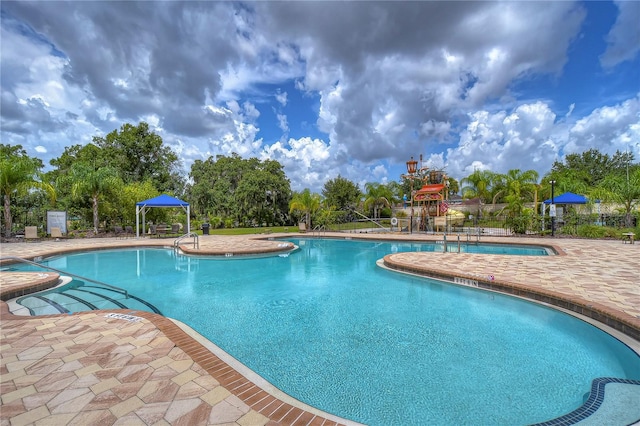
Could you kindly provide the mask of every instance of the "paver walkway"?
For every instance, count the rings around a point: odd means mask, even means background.
[[[1,335],[0,348],[0,394],[2,402],[0,425],[31,424],[222,424],[251,425],[278,424],[347,424],[351,423],[292,400],[218,352],[213,344],[185,332],[170,320],[158,315],[137,312],[133,315],[108,315],[124,311],[100,311],[71,315],[19,318],[9,314],[6,303],[0,302]],[[591,305],[640,330],[640,245],[624,245],[619,241],[572,240],[543,238],[485,238],[481,241],[552,245],[563,255],[546,257],[479,255],[464,253],[399,253],[386,256],[384,262],[394,268],[433,275],[450,276],[548,294],[584,305]],[[127,239],[71,240],[2,244],[0,255],[28,258],[79,250],[154,245],[171,246],[173,240]],[[281,241],[255,241],[256,236],[227,237],[205,236],[200,239],[201,252],[222,255],[287,250]],[[30,279],[23,274],[2,271],[0,275],[0,293],[7,294],[29,285],[45,285],[54,278],[56,274],[34,274]],[[349,238],[389,238],[407,240],[443,239],[439,236],[353,234]],[[639,352],[640,340],[630,345]],[[325,234],[345,239],[345,234]]]

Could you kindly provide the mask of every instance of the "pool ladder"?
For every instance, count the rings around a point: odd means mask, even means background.
[[[447,235],[445,232],[443,235],[443,240],[439,243],[443,244],[443,251],[445,254],[448,250],[447,249],[448,242],[447,241]],[[457,236],[457,252],[460,253],[461,251],[461,244],[460,233],[458,233]],[[468,244],[472,243],[471,238],[471,233],[467,232],[466,235],[466,244]],[[478,244],[480,240],[480,235],[478,232],[477,237],[477,238],[475,243]]]
[[[325,225],[318,225],[312,229],[312,235],[314,236],[319,235],[317,236],[324,235],[327,231],[327,229]]]
[[[180,243],[182,240],[190,237],[193,237],[193,248],[195,249],[199,249],[199,237],[197,233],[193,232],[189,232],[189,233],[183,235],[177,238],[174,242],[173,246],[175,251],[178,251]]]

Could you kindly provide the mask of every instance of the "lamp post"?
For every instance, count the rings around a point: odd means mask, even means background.
[[[411,234],[413,231],[413,213],[414,215],[413,206],[413,179],[415,178],[415,174],[417,170],[417,161],[412,158],[406,162],[408,176],[406,176],[410,181],[410,209],[411,207],[410,215],[410,224],[409,228]]]
[[[550,208],[551,224],[552,237],[555,236],[555,219],[556,213],[554,201],[554,187],[556,182],[555,180],[551,180],[550,182],[551,186],[551,204]]]

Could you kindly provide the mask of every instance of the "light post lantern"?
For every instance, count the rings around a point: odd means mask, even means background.
[[[555,180],[551,180],[550,182],[551,186],[551,203],[550,207],[551,225],[552,237],[555,236],[555,226],[556,212],[554,200],[554,187],[556,182]]]
[[[409,229],[411,234],[413,231],[413,216],[414,212],[413,207],[413,182],[414,176],[417,170],[417,164],[418,162],[412,158],[406,162],[407,171],[410,182],[410,209],[411,207],[410,216],[410,225]]]

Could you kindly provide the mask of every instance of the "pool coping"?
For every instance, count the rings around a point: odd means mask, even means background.
[[[528,287],[519,284],[496,280],[494,276],[479,276],[472,273],[462,276],[458,274],[453,274],[425,266],[412,265],[394,259],[394,254],[384,256],[382,262],[386,268],[399,272],[404,272],[494,291],[520,297],[571,311],[592,319],[608,326],[628,336],[634,340],[640,342],[640,319],[614,309],[597,302],[585,300],[577,296],[569,296],[565,294],[544,289]]]

